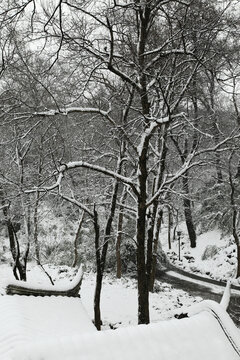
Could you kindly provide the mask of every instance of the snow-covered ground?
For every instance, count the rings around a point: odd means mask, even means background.
[[[111,327],[116,328],[120,326],[124,326],[137,324],[137,285],[135,281],[125,278],[119,280],[107,277],[103,281],[103,287],[101,304],[103,324],[106,329],[111,324]],[[175,289],[166,283],[157,282],[158,291],[150,294],[150,317],[152,322],[156,322],[174,317],[176,310],[183,306],[188,306],[201,300],[203,300],[199,297],[193,297],[184,291]],[[82,301],[90,316],[93,317],[93,304],[94,284],[95,280],[92,274],[87,274],[84,279],[82,287]]]
[[[103,281],[103,285],[101,301],[101,308],[103,324],[103,329],[132,325],[137,324],[137,285],[135,280],[124,277],[120,280],[110,276],[106,276]],[[181,290],[173,289],[169,284],[157,282],[157,292],[150,295],[150,314],[152,322],[172,318],[178,309],[183,306],[188,306],[201,300],[201,297],[194,297]],[[81,289],[81,296],[82,302],[87,311],[91,319],[93,319],[93,302],[95,283],[95,273],[85,273],[84,276]],[[73,269],[65,266],[58,268],[54,266],[46,266],[46,269],[54,280],[56,285],[62,285],[69,282],[74,276]],[[37,285],[49,285],[50,283],[45,273],[36,264],[29,264],[28,278],[28,282]],[[0,293],[4,295],[4,285],[14,279],[11,268],[6,265],[0,265]]]
[[[181,262],[178,259],[179,249],[177,240],[173,242],[171,251],[168,250],[167,245],[166,232],[161,234],[164,249],[168,251],[172,262],[188,271],[193,272],[217,279],[221,279],[225,280],[234,276],[236,265],[236,248],[234,244],[229,244],[229,238],[221,238],[220,232],[216,230],[198,236],[197,241],[197,248],[191,249],[187,241],[186,230],[182,228],[180,255]],[[125,277],[119,280],[112,276],[106,275],[103,282],[101,302],[101,308],[103,324],[103,328],[116,328],[124,326],[137,324],[137,285],[135,280]],[[200,297],[196,298],[183,291],[172,288],[172,286],[166,283],[156,282],[156,292],[150,295],[150,311],[151,321],[154,322],[172,318],[176,312],[181,306],[185,307],[200,301]],[[91,272],[84,275],[81,291],[82,301],[91,319],[93,319],[93,302],[95,282],[95,274]],[[57,267],[52,265],[46,266],[46,269],[53,279],[56,284],[63,284],[70,281],[74,275],[74,270],[68,266]],[[49,285],[50,281],[41,268],[33,263],[29,263],[27,277],[29,282],[35,285]],[[13,280],[12,270],[10,266],[3,263],[0,267],[0,294],[4,294],[4,284]],[[218,252],[211,258],[202,261],[202,255],[208,245],[217,245]]]

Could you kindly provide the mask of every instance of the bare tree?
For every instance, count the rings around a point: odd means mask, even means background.
[[[226,9],[231,5],[229,1],[223,9],[215,7],[205,1],[189,2],[165,0],[141,1],[136,0],[129,4],[121,1],[100,4],[94,7],[92,1],[88,2],[88,6],[82,1],[72,3],[61,1],[52,7],[46,7],[40,18],[46,39],[51,38],[52,52],[48,46],[48,74],[56,63],[61,64],[65,57],[71,59],[70,69],[72,73],[79,74],[79,82],[74,95],[56,101],[55,91],[49,91],[49,87],[42,83],[51,97],[52,109],[37,109],[32,115],[44,118],[79,115],[87,119],[89,115],[105,120],[111,130],[116,132],[116,138],[123,139],[127,145],[124,155],[127,166],[124,175],[117,170],[116,160],[111,159],[110,165],[101,158],[101,164],[83,159],[62,163],[58,168],[57,181],[44,187],[44,191],[51,191],[56,188],[61,188],[64,175],[76,169],[87,169],[114,179],[130,188],[136,212],[136,223],[135,236],[137,248],[138,306],[139,323],[149,323],[149,288],[153,259],[153,241],[159,241],[156,237],[161,219],[159,205],[173,183],[181,179],[187,179],[190,169],[206,162],[200,157],[203,153],[215,151],[228,142],[228,137],[202,149],[196,148],[186,153],[180,164],[171,164],[170,158],[167,171],[165,165],[168,136],[173,130],[181,128],[185,122],[192,123],[186,108],[189,88],[198,74],[212,56],[211,45],[220,34],[223,38],[226,34],[220,31]],[[15,8],[11,2],[6,10],[2,13],[4,21],[17,22],[25,7],[34,4],[32,0]],[[128,96],[132,96],[131,104],[126,122],[120,123],[116,115],[116,107],[125,106]],[[112,199],[105,235],[109,237],[115,205]],[[193,31],[199,35],[198,41],[200,45],[196,52],[191,34],[193,24],[197,24]],[[33,8],[29,21],[33,31],[37,9]],[[39,83],[39,79],[31,70],[31,64],[25,64],[33,79]],[[107,99],[99,98],[99,91],[108,95]],[[35,31],[27,35],[33,40]],[[101,256],[105,259],[106,246]],[[101,258],[97,252],[98,266]],[[186,192],[188,184],[184,184]],[[68,16],[62,16],[67,12]]]

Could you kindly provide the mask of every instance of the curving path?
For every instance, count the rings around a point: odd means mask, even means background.
[[[204,299],[210,299],[215,301],[220,302],[223,293],[226,285],[226,283],[221,282],[190,273],[171,265],[170,269],[163,271],[158,270],[156,274],[156,278],[161,281],[163,281],[170,284],[174,287],[186,291],[191,295],[196,296],[200,296]],[[230,304],[228,310],[234,322],[240,327],[240,287],[232,285],[231,295],[231,299]]]

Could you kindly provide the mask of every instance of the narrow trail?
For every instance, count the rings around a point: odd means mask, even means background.
[[[165,271],[158,270],[156,276],[157,279],[165,282],[172,285],[174,288],[181,289],[187,292],[193,296],[199,296],[205,299],[210,299],[215,301],[220,302],[226,285],[225,283],[220,282],[193,274],[189,273],[177,268],[172,268]],[[240,327],[240,287],[232,286],[230,303],[228,311],[231,317],[238,327]]]

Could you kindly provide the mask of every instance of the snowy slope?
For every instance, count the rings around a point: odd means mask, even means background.
[[[187,271],[191,272],[217,280],[225,281],[235,277],[237,260],[236,257],[236,246],[229,236],[223,237],[218,229],[213,230],[197,236],[197,248],[191,248],[189,242],[187,232],[185,225],[181,222],[180,231],[181,229],[180,248],[180,262],[179,259],[179,242],[177,239],[171,243],[171,250],[168,246],[167,235],[167,228],[162,228],[161,239],[163,244],[163,248],[168,255],[171,262]],[[217,246],[217,253],[212,257],[202,261],[202,259],[205,249],[210,246]],[[234,283],[239,286],[239,281],[235,279]]]

